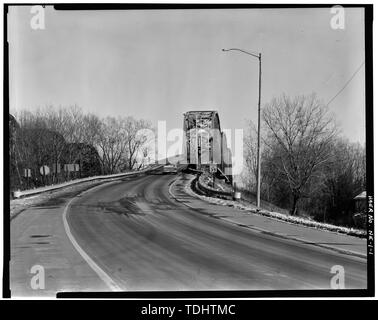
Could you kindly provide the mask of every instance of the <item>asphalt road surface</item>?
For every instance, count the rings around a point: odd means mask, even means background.
[[[185,205],[185,199],[178,201],[171,196],[170,187],[175,175],[145,175],[136,178],[129,178],[97,187],[77,197],[63,200],[47,207],[38,207],[29,212],[24,212],[12,222],[11,236],[12,240],[12,257],[11,270],[14,292],[22,293],[28,278],[23,275],[32,263],[37,263],[36,254],[45,259],[44,264],[55,260],[52,276],[55,280],[52,290],[121,290],[129,291],[149,290],[253,290],[330,289],[331,268],[337,264],[345,269],[345,288],[365,289],[367,284],[367,267],[365,259],[255,231],[209,216],[210,207],[204,201],[202,210],[194,210]],[[48,234],[59,238],[50,251],[42,245],[32,250],[20,242],[28,234],[44,233],[34,224],[42,224],[41,216],[45,224],[50,218]],[[62,272],[59,266],[63,261],[66,266]],[[46,251],[52,259],[46,261]]]

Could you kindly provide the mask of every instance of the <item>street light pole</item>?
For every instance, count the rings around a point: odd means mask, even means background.
[[[257,203],[257,208],[260,208],[260,195],[261,175],[261,160],[260,145],[261,119],[261,114],[260,116],[261,110],[261,72],[262,74],[261,67],[261,53],[259,53],[259,88],[258,109],[258,132],[257,153]]]
[[[257,54],[246,51],[241,49],[235,48],[231,48],[229,49],[223,49],[221,50],[225,52],[228,51],[238,51],[252,56],[259,59],[259,86],[258,107],[258,125],[257,158],[257,198],[256,202],[257,208],[260,208],[260,196],[261,174],[261,160],[260,147],[260,143],[261,137],[260,139],[261,126],[260,121],[261,115],[260,117],[261,109],[261,74],[262,76],[261,66],[262,54],[260,53]]]

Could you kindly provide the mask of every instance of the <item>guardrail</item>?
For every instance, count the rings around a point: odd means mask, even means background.
[[[150,172],[148,171],[153,171],[162,167],[164,165],[155,165],[155,166],[138,171],[133,171],[124,173],[101,176],[90,177],[74,180],[59,184],[27,190],[22,191],[16,190],[18,191],[13,191],[13,198],[19,198],[39,194],[45,192],[53,191],[59,189],[85,182],[98,180],[115,179],[120,178],[125,176],[136,175],[143,173]]]
[[[199,190],[203,192],[206,195],[211,197],[215,197],[229,200],[233,199],[233,194],[232,192],[222,191],[214,189],[209,186],[203,181],[204,177],[201,175],[195,180],[197,180],[195,183]]]

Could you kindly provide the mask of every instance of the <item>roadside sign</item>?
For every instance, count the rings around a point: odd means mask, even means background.
[[[78,164],[64,164],[64,171],[67,172],[78,172],[80,168],[80,165]]]
[[[31,169],[24,169],[24,177],[29,178],[31,177]]]
[[[210,168],[210,173],[216,173],[217,171],[217,165],[215,164],[210,164],[209,170]]]
[[[74,164],[64,164],[64,171],[67,172],[71,172],[75,171]]]
[[[48,175],[50,172],[50,170],[48,166],[46,165],[42,166],[40,168],[40,174],[43,175]]]

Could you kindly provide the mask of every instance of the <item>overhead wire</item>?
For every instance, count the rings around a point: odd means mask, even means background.
[[[327,106],[334,100],[335,100],[338,95],[344,90],[353,79],[365,63],[365,59],[359,66],[349,79],[345,84],[329,101],[326,105]]]

